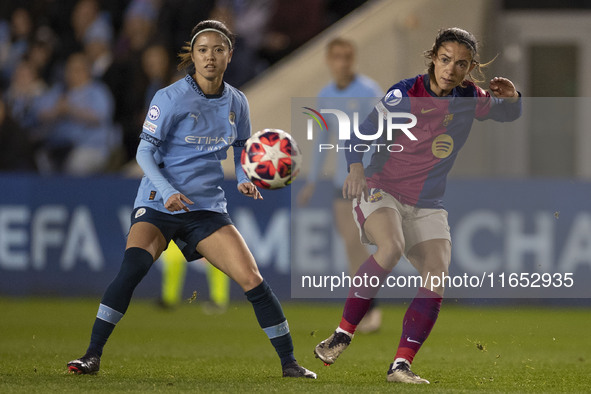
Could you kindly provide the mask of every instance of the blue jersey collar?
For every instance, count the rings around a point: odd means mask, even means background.
[[[223,82],[223,88],[221,93],[212,95],[206,94],[205,94],[190,74],[186,74],[185,78],[184,78],[187,83],[191,86],[193,90],[203,97],[209,99],[221,98],[225,92],[226,90],[225,82]]]
[[[430,76],[428,73],[424,75],[423,81],[424,87],[429,94],[434,97],[439,97],[431,90],[430,85]]]

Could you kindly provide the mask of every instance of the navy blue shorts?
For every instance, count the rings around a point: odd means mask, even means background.
[[[156,226],[161,232],[166,240],[166,248],[172,239],[182,252],[188,262],[204,257],[195,250],[198,243],[224,226],[234,224],[227,213],[222,213],[202,210],[176,214],[170,214],[146,207],[139,207],[134,209],[131,215],[131,225],[140,222],[147,222]]]

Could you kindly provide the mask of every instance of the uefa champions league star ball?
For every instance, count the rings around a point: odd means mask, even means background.
[[[295,140],[291,135],[284,131],[279,129],[265,129],[255,133],[246,141],[244,149],[241,156],[241,164],[248,178],[258,187],[266,189],[276,189],[284,187],[290,184],[295,179],[299,172],[302,158],[302,154]]]

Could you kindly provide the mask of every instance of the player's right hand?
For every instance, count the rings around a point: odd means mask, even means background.
[[[239,184],[237,187],[239,191],[240,192],[244,195],[250,197],[251,197],[256,200],[259,199],[263,200],[263,198],[257,187],[251,182],[246,182]]]
[[[184,210],[186,212],[190,212],[189,208],[185,204],[193,205],[194,203],[189,199],[181,193],[177,193],[168,198],[165,204],[165,208],[171,212],[175,212],[180,210]]]
[[[343,187],[343,198],[352,200],[352,199],[356,198],[359,200],[363,197],[367,202],[368,198],[369,192],[363,167],[362,163],[355,163],[351,165],[350,164],[349,173],[345,181]]]

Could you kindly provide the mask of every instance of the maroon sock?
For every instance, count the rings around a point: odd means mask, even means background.
[[[342,329],[353,334],[357,326],[369,309],[372,301],[381,287],[384,280],[388,275],[390,271],[384,269],[377,263],[372,255],[361,265],[353,278],[347,299],[345,305],[341,322],[339,326]]]
[[[411,363],[421,346],[429,335],[437,319],[442,301],[442,297],[438,294],[423,287],[420,287],[416,296],[409,306],[404,316],[402,333],[398,349],[395,358],[403,358],[407,360]]]

